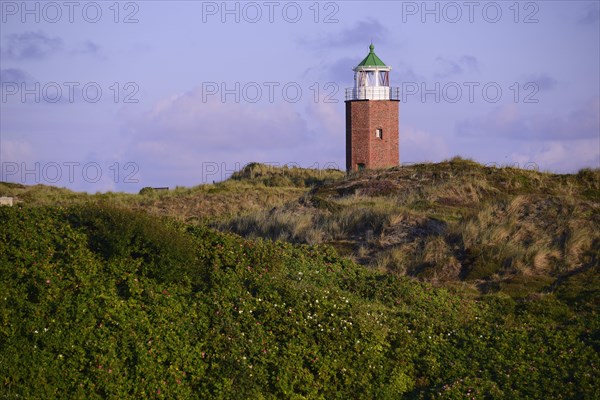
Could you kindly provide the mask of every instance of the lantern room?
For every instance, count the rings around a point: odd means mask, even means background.
[[[374,44],[369,45],[370,53],[353,69],[354,73],[354,87],[346,90],[346,100],[390,100],[394,95],[390,89],[390,84],[389,75],[391,67],[386,65],[374,52]]]

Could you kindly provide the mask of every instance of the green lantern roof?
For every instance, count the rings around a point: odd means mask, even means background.
[[[388,67],[383,62],[374,52],[374,45],[372,44],[368,47],[370,48],[370,52],[369,53],[362,61],[357,67]]]

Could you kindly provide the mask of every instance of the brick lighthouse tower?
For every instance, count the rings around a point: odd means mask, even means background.
[[[385,65],[375,53],[373,44],[371,44],[369,53],[360,64],[353,69],[355,84],[353,88],[346,89],[346,166],[347,172],[367,169],[386,168],[399,165],[399,88],[393,88],[389,86],[389,74],[391,67]]]

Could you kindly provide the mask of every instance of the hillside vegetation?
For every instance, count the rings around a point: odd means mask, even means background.
[[[457,157],[437,164],[420,164],[384,170],[368,171],[348,176],[339,171],[273,167],[253,162],[224,182],[160,191],[144,188],[139,194],[109,193],[90,195],[42,185],[30,186],[0,183],[0,195],[15,196],[20,204],[64,206],[76,204],[107,204],[133,210],[141,210],[196,225],[206,225],[225,232],[234,232],[250,239],[263,238],[301,244],[330,244],[341,254],[370,268],[394,274],[414,277],[447,287],[455,286],[475,294],[501,291],[515,297],[525,297],[533,293],[546,293],[566,284],[576,293],[579,282],[595,279],[600,257],[600,170],[583,169],[576,174],[554,174],[514,168],[485,167],[472,161]]]
[[[583,304],[558,292],[516,301],[504,295],[488,295],[476,299],[409,278],[372,271],[341,257],[328,245],[311,246],[259,240],[250,241],[232,234],[156,218],[146,213],[99,205],[72,206],[67,208],[22,206],[0,208],[0,396],[8,398],[133,398],[296,398],[380,398],[384,399],[465,398],[592,398],[599,388],[599,324],[596,303]]]
[[[92,195],[74,192],[67,189],[38,184],[33,186],[12,183],[0,182],[0,196],[13,196],[22,204],[40,206],[65,206],[77,204],[108,204],[134,210],[143,210],[159,216],[168,216],[178,220],[193,223],[202,223],[230,217],[285,204],[303,195],[310,186],[343,177],[343,173],[336,170],[323,171],[297,168],[276,168],[254,163],[248,165],[246,169],[235,174],[229,180],[213,184],[199,185],[191,188],[177,187],[170,190],[155,190],[149,187],[142,188],[138,194],[108,192]]]
[[[51,187],[0,183],[0,195],[16,196],[17,205],[0,209],[0,398],[253,398],[510,399],[521,398],[592,399],[599,391],[600,305],[600,170],[584,170],[569,176],[506,168],[489,168],[458,158],[438,164],[424,164],[346,176],[340,172],[268,167],[253,163],[223,183],[163,191],[144,189],[138,194],[109,193],[89,195]]]
[[[483,292],[502,290],[514,296],[525,296],[531,292],[546,291],[577,274],[592,275],[591,269],[598,267],[600,258],[600,170],[583,170],[574,175],[561,175],[511,168],[496,168],[484,167],[471,161],[456,158],[439,164],[424,164],[381,171],[369,171],[315,187],[297,200],[277,206],[260,209],[212,224],[222,230],[233,231],[250,238],[261,237],[310,244],[327,243],[333,245],[340,253],[354,258],[357,262],[391,273],[418,277],[429,281],[447,284],[460,281],[471,283]]]

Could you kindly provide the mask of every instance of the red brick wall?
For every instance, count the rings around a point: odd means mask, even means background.
[[[362,163],[367,168],[373,169],[378,168],[385,168],[399,165],[399,102],[392,100],[355,100],[346,102],[346,167],[348,171],[358,169],[357,164]],[[381,128],[384,134],[382,139],[376,137],[376,128]]]

